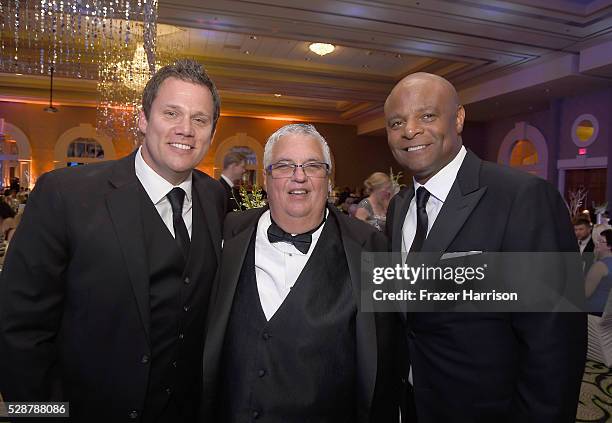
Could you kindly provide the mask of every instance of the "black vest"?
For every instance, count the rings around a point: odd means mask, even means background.
[[[177,243],[165,225],[144,189],[141,190],[141,208],[149,273],[151,322],[150,331],[152,355],[149,359],[150,370],[148,387],[144,407],[143,422],[164,421],[193,421],[201,386],[201,356],[203,352],[205,322],[211,288],[217,264],[214,248],[195,186],[192,190],[193,199],[192,216],[193,220],[190,255],[186,263]]]
[[[215,421],[227,423],[256,421],[285,423],[290,422],[353,422],[355,413],[356,383],[356,349],[355,320],[357,311],[345,255],[336,221],[330,216],[311,256],[286,299],[270,320],[266,321],[259,298],[254,269],[255,234],[251,241],[238,283],[225,337],[221,373],[222,377],[218,417]]]

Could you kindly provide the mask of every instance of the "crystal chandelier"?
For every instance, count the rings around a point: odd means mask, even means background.
[[[146,84],[150,78],[150,69],[146,53],[144,49],[144,45],[139,43],[136,48],[133,59],[131,61],[118,63],[117,68],[117,73],[121,81],[127,88],[137,92],[142,92]]]
[[[50,67],[54,67],[57,76],[97,79],[97,64],[109,57],[127,59],[137,42],[144,43],[145,49],[154,52],[157,12],[157,0],[1,0],[0,5],[0,71],[13,73],[36,74],[48,74]]]
[[[140,44],[146,58],[149,75],[155,70],[156,53],[157,0],[0,0],[0,72],[49,75],[52,67],[56,76],[99,80],[100,102],[98,110],[98,128],[112,133],[116,127],[129,128],[134,126],[132,115],[123,112],[134,109],[133,88],[118,83],[125,75],[125,71],[112,64],[132,62],[135,51]],[[142,72],[142,63],[139,68],[128,67],[128,72]],[[103,90],[116,90],[111,95]],[[103,119],[106,115],[110,120]]]
[[[142,92],[155,67],[151,70],[147,55],[143,44],[138,42],[133,58],[126,60],[108,61],[99,65],[98,90],[100,97],[97,113],[97,124],[98,130],[114,138],[127,138],[133,142],[137,140],[137,127],[138,109]]]
[[[186,44],[186,32],[175,27],[166,25],[157,25],[153,55],[148,49],[146,43],[137,42],[133,48],[128,59],[119,58],[114,60],[110,58],[100,65],[99,71],[98,88],[100,99],[97,113],[98,129],[114,139],[120,138],[127,139],[135,144],[139,141],[137,119],[142,93],[146,84],[154,72],[161,67],[174,61],[184,49]]]

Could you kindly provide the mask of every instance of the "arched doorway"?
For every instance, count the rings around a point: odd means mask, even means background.
[[[35,181],[31,174],[31,146],[28,138],[22,130],[16,126],[3,120],[0,120],[0,184],[4,187],[9,187],[11,180],[18,178],[21,187],[32,188]]]
[[[77,127],[71,128],[63,133],[58,139],[55,146],[54,155],[55,168],[60,168],[116,159],[116,154],[111,138],[97,133],[96,129],[90,124],[81,124]]]
[[[533,174],[545,179],[547,178],[548,152],[546,141],[544,137],[540,131],[526,122],[518,122],[512,130],[507,133],[500,147],[498,155],[498,162],[504,164],[514,167]]]
[[[249,136],[245,133],[237,133],[237,134],[222,141],[217,149],[215,153],[214,166],[213,174],[216,179],[220,178],[223,167],[223,160],[226,154],[232,151],[237,151],[247,156],[246,171],[244,178],[244,183],[251,184],[263,185],[263,146],[255,139]]]

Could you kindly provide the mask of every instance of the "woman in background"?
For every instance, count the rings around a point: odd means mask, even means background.
[[[364,198],[358,205],[355,213],[355,217],[370,224],[380,231],[384,232],[386,220],[386,214],[388,205],[391,198],[392,188],[392,183],[388,174],[380,172],[375,172],[364,181],[364,184],[368,197]]]
[[[595,245],[595,256],[597,260],[591,267],[586,277],[585,290],[587,310],[592,314],[602,315],[606,305],[612,284],[612,229],[606,229],[602,231],[593,231],[593,237]]]

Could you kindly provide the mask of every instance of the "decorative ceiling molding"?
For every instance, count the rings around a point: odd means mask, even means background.
[[[195,58],[204,64],[220,90],[223,115],[287,118],[358,125],[361,131],[379,131],[383,103],[391,88],[404,76],[417,71],[436,73],[450,80],[470,103],[470,116],[482,121],[497,116],[495,102],[510,110],[545,107],[548,96],[538,96],[544,86],[553,93],[569,91],[570,84],[577,84],[583,90],[608,86],[612,77],[612,57],[607,53],[612,42],[612,0],[414,0],[252,0],[165,0],[159,4],[159,23],[179,26],[188,43],[181,55]],[[33,77],[0,75],[0,100],[45,99],[47,85]],[[57,101],[95,103],[95,81],[62,81],[58,79]],[[338,48],[332,53],[321,58],[308,50],[308,43],[317,41],[332,43]],[[546,70],[543,80],[537,69]]]

